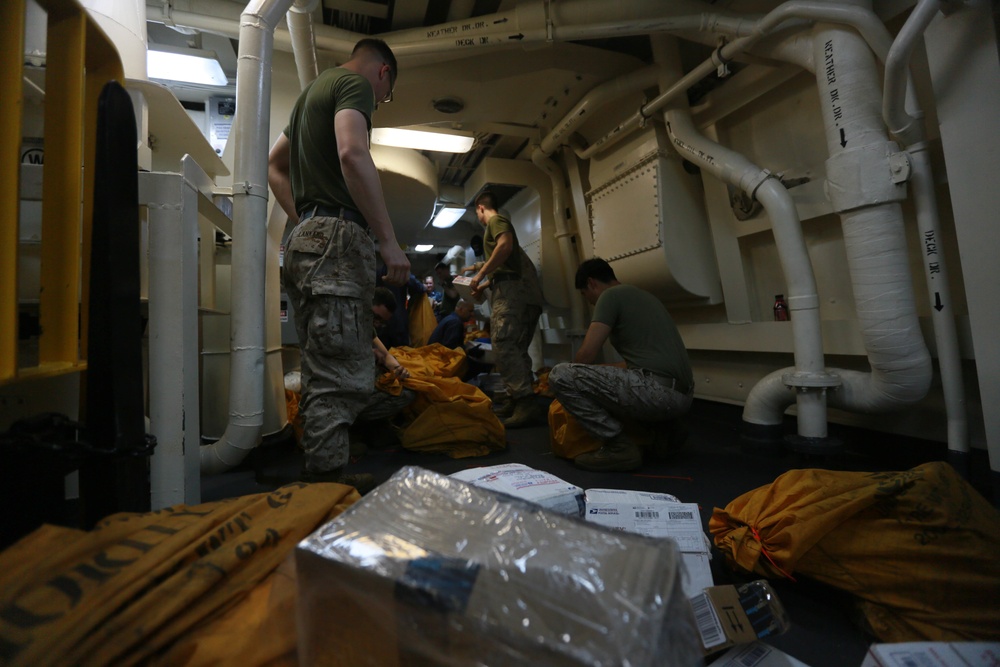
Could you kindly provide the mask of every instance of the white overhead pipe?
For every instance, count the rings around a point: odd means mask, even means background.
[[[476,55],[483,49],[541,43],[610,37],[661,31],[702,30],[737,32],[744,31],[755,22],[751,16],[737,16],[720,13],[700,0],[672,0],[667,8],[655,0],[621,0],[611,3],[604,0],[562,0],[558,3],[537,0],[519,4],[512,10],[427,27],[402,30],[380,34],[399,59],[415,62],[418,56],[446,55],[452,58]],[[238,24],[230,3],[219,0],[200,0],[197,6],[200,12],[180,11],[170,5],[147,4],[148,20],[174,26],[190,27],[235,38],[239,37]],[[337,53],[349,54],[358,40],[368,36],[325,25],[313,27],[317,47]],[[293,40],[286,31],[277,29],[274,38],[275,49],[293,50]]]
[[[261,436],[264,415],[265,337],[264,306],[268,200],[267,155],[269,132],[271,88],[271,63],[274,28],[293,0],[251,0],[242,14],[237,68],[236,105],[237,110],[232,135],[235,141],[233,188],[233,239],[232,248],[231,349],[229,421],[223,436],[215,443],[200,448],[202,474],[214,474],[238,465],[257,444]]]
[[[941,4],[939,0],[920,0],[897,35],[885,58],[885,77],[882,111],[882,115],[891,133],[907,146],[924,141],[923,114],[918,112],[914,115],[909,114],[905,108],[908,92],[912,92],[912,83],[909,76],[909,63],[917,41],[940,10]],[[911,104],[915,105],[911,97]]]
[[[798,431],[800,436],[811,440],[825,438],[827,434],[825,388],[836,384],[837,380],[825,372],[819,313],[819,303],[816,283],[795,205],[786,188],[768,171],[754,164],[742,155],[718,144],[699,134],[684,103],[673,102],[664,113],[668,133],[677,151],[684,157],[719,179],[736,187],[760,201],[770,218],[780,261],[787,283],[794,339],[795,368],[791,372],[785,371],[781,387],[790,402],[797,402],[799,414]],[[682,76],[676,44],[672,39],[656,35],[652,40],[654,59],[662,68],[662,87],[666,88]],[[785,390],[785,384],[794,387],[794,391]]]
[[[286,19],[293,53],[301,89],[305,89],[307,85],[317,78],[319,73],[317,59],[314,28],[313,24],[312,13],[317,4],[317,0],[309,0],[300,6],[296,4],[291,7],[286,15]]]
[[[953,464],[963,473],[968,474],[968,427],[960,356],[946,260],[941,244],[940,226],[931,161],[924,131],[923,116],[913,94],[912,77],[908,77],[910,58],[918,40],[942,7],[939,0],[921,0],[911,13],[892,45],[886,58],[882,114],[890,132],[906,145],[911,161],[911,179],[917,222],[924,250],[922,254],[926,282],[930,299],[938,359],[946,408],[948,445]],[[913,113],[906,110],[908,96]]]
[[[710,74],[733,60],[742,53],[750,49],[765,37],[782,28],[797,24],[796,20],[823,21],[854,26],[876,50],[884,55],[891,44],[891,40],[884,26],[872,12],[860,7],[835,5],[807,0],[792,0],[779,6],[755,23],[742,23],[733,34],[739,38],[718,48],[715,53],[688,73],[602,137],[584,149],[577,148],[577,156],[584,160],[606,150],[645,124],[646,120],[661,110],[673,99]],[[716,30],[725,31],[735,23],[731,20],[712,23]],[[798,53],[793,62],[801,64],[807,59]]]
[[[242,31],[241,27],[239,5],[227,0],[198,0],[191,8],[197,7],[198,12],[180,10],[168,3],[147,3],[147,21],[161,23],[169,26],[190,28],[239,40]],[[365,35],[326,25],[319,25],[314,27],[314,38],[318,46],[337,53],[349,54],[357,41]],[[293,36],[284,28],[276,27],[273,34],[273,49],[288,52],[294,52]]]

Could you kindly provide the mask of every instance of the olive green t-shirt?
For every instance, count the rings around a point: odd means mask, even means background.
[[[356,109],[365,116],[369,133],[371,129],[371,117],[375,107],[374,92],[370,83],[360,75],[344,68],[332,68],[324,71],[301,93],[292,110],[290,123],[284,132],[290,141],[290,181],[296,208],[299,213],[316,204],[334,208],[344,207],[359,210],[350,194],[342,171],[334,127],[334,117],[341,109]]]
[[[487,262],[491,256],[497,245],[497,239],[501,234],[509,232],[512,236],[513,250],[505,261],[495,269],[491,277],[504,275],[518,278],[522,277],[521,254],[516,232],[510,220],[501,214],[496,214],[488,220],[483,240],[484,254]]]
[[[664,305],[653,295],[635,286],[620,284],[608,288],[598,297],[592,320],[611,327],[610,342],[630,368],[637,367],[656,372],[676,379],[690,388],[693,384],[693,375],[686,349],[675,324]]]

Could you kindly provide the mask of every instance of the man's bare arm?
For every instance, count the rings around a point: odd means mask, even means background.
[[[288,137],[282,132],[271,149],[268,158],[268,181],[276,201],[285,212],[290,220],[294,223],[298,223],[298,217],[293,198],[290,181],[290,143]]]
[[[470,289],[475,297],[486,287],[481,284],[484,279],[498,267],[503,264],[512,253],[514,249],[513,234],[509,232],[504,232],[496,239],[497,243],[489,259],[479,269],[470,282]]]
[[[608,338],[611,332],[611,327],[601,322],[591,322],[584,339],[574,358],[575,363],[591,364],[595,362],[605,342]]]
[[[385,205],[382,187],[368,145],[367,122],[363,114],[353,109],[343,109],[336,114],[334,121],[339,157],[347,186],[352,198],[377,238],[381,256],[387,267],[387,272],[384,281],[392,285],[403,285],[409,276],[410,265],[406,256],[399,246]]]

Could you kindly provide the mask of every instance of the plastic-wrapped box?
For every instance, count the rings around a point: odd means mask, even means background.
[[[303,664],[431,666],[484,665],[609,666],[702,665],[702,652],[693,614],[680,585],[681,560],[675,544],[591,525],[579,519],[552,513],[536,505],[413,466],[401,471],[297,546],[299,657]]]

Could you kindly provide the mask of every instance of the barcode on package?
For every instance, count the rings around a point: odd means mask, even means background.
[[[671,520],[692,520],[694,517],[693,513],[689,511],[668,511],[668,518]]]
[[[637,519],[659,519],[659,512],[650,510],[639,510],[634,512]]]
[[[721,623],[709,598],[707,593],[702,593],[690,599],[697,626],[702,639],[703,646],[708,650],[725,642],[725,637]]]
[[[925,661],[918,660],[917,656],[907,651],[902,651],[900,652],[890,652],[890,655],[894,661],[894,663],[900,667],[923,667]]]
[[[771,649],[766,645],[758,643],[750,646],[743,650],[735,657],[735,661],[728,663],[742,667],[754,667],[758,664],[771,653]]]

